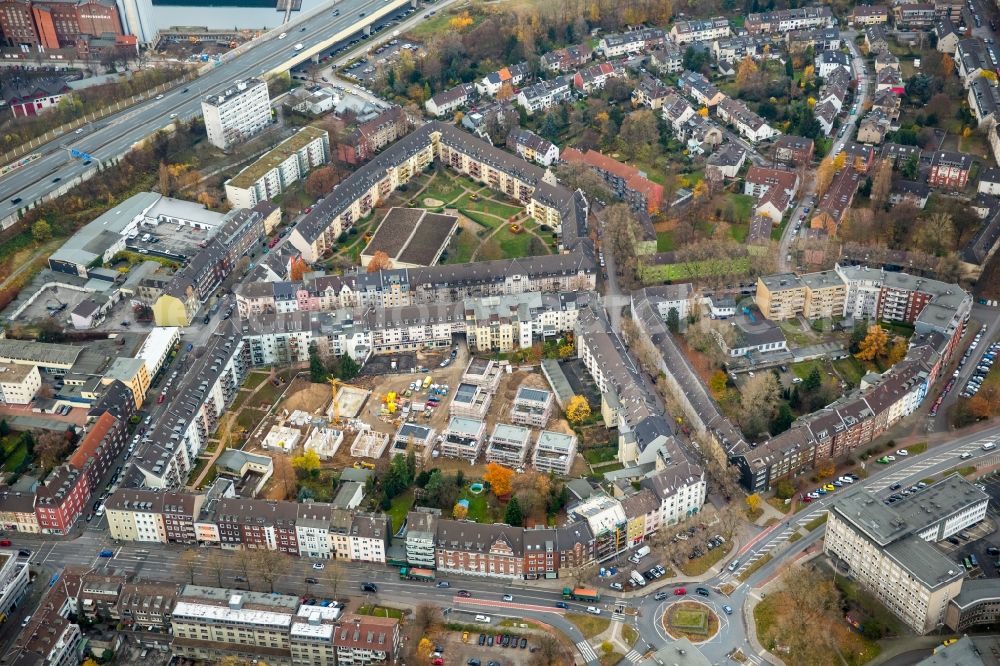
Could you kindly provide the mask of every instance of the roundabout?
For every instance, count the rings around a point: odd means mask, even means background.
[[[687,638],[693,645],[709,641],[717,635],[720,629],[720,617],[716,611],[707,604],[697,600],[685,599],[666,605],[661,618],[662,625],[668,636],[674,639]]]

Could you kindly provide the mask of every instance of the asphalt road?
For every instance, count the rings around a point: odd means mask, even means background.
[[[0,219],[8,216],[97,165],[84,166],[82,160],[69,157],[69,149],[76,149],[101,160],[120,154],[128,149],[135,141],[172,122],[171,116],[187,119],[201,114],[201,97],[239,79],[258,76],[295,57],[294,46],[298,42],[306,45],[299,59],[306,60],[305,52],[318,42],[353,27],[355,32],[360,31],[371,21],[370,17],[374,10],[408,5],[407,0],[341,0],[329,4],[330,9],[339,8],[339,16],[334,16],[332,11],[323,11],[287,25],[288,37],[279,40],[276,35],[257,42],[245,52],[223,62],[195,81],[180,85],[157,99],[146,101],[120,113],[87,126],[82,134],[68,134],[39,149],[45,155],[26,166],[12,172],[0,181]],[[359,16],[362,12],[370,18],[363,19]]]
[[[860,120],[860,113],[852,115],[849,109],[854,108],[861,109],[868,98],[870,83],[865,61],[853,40],[857,33],[844,30],[841,34],[851,53],[853,73],[858,83],[855,93],[853,106],[845,108],[846,115],[841,127],[847,128],[835,138],[829,154],[834,155],[840,152],[847,141],[853,140],[855,124]],[[788,259],[791,247],[797,234],[796,222],[803,217],[805,207],[814,207],[817,202],[815,195],[815,180],[811,175],[801,187],[799,204],[793,209],[789,222],[785,228],[779,243],[778,260],[778,272],[792,271],[795,267]]]
[[[367,601],[390,603],[403,597],[417,603],[427,602],[449,609],[449,616],[470,619],[479,612],[491,616],[494,625],[506,617],[527,617],[551,624],[571,638],[586,663],[599,663],[597,656],[574,625],[563,617],[564,611],[554,606],[561,598],[559,591],[542,588],[529,581],[506,581],[442,574],[438,579],[450,581],[451,587],[445,590],[426,583],[401,580],[393,569],[380,565],[342,564],[336,587],[308,559],[290,558],[287,570],[275,579],[274,588],[282,592],[320,598],[362,597]],[[738,586],[728,598],[714,591],[710,598],[693,597],[711,606],[719,615],[722,624],[718,634],[699,648],[714,663],[722,663],[733,648],[740,647],[755,665],[764,661],[749,645],[744,610],[754,590],[775,575],[784,563],[821,538],[824,529],[814,529],[742,582],[735,577],[753,562],[787,543],[792,533],[826,511],[837,496],[833,492],[793,517],[791,527],[787,522],[766,530],[729,559],[740,558],[741,566],[735,573],[726,570],[701,584],[714,590],[727,581]],[[191,574],[178,559],[179,547],[138,543],[115,544],[105,532],[102,520],[93,522],[75,540],[49,541],[38,535],[16,534],[14,547],[32,549],[32,563],[45,578],[67,565],[80,565],[104,571],[130,572],[144,579],[191,582]],[[857,484],[878,493],[896,482],[907,484],[957,466],[961,452],[973,452],[973,461],[998,457],[996,451],[984,452],[980,447],[986,440],[1000,440],[1000,425],[977,434],[966,436],[887,466],[873,465],[870,477]],[[622,597],[604,596],[598,605],[606,615],[619,600],[639,607],[638,617],[625,620],[638,628],[641,638],[632,655],[636,657],[648,647],[660,648],[673,642],[663,631],[661,616],[669,604],[692,595],[655,601],[650,594],[643,596],[626,594]],[[246,587],[234,579],[245,574],[233,553],[218,572],[208,561],[213,548],[193,548],[199,557],[193,578],[198,584]],[[359,585],[367,580],[378,584],[378,594],[362,594]],[[569,612],[586,613],[586,603],[569,602]],[[255,590],[267,590],[267,584],[250,576]],[[102,548],[113,549],[113,558],[99,558]],[[457,597],[459,588],[472,592],[470,600]],[[734,609],[734,615],[726,615],[721,608],[726,603]],[[309,585],[304,580],[309,577],[319,578],[320,585]],[[513,594],[514,602],[502,602],[503,594]],[[696,583],[686,586],[693,595]]]
[[[963,367],[951,390],[942,402],[935,417],[928,416],[928,431],[944,432],[950,428],[948,415],[951,408],[956,402],[990,343],[998,338],[998,331],[1000,331],[1000,309],[978,304],[974,304],[967,335],[963,344],[970,343],[975,334],[979,331],[982,324],[987,325],[987,330],[978,346]],[[938,388],[936,392],[926,401],[930,404],[939,396],[942,389]]]

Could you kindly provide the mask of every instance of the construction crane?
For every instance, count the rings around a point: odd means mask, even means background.
[[[332,420],[334,424],[339,426],[341,421],[339,405],[337,398],[338,389],[343,385],[342,381],[335,377],[330,377],[327,382],[331,384],[332,398]]]

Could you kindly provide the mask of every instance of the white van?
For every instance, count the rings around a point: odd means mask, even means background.
[[[491,619],[490,616],[482,615],[481,614],[475,616],[475,620],[476,622],[485,623],[490,623]]]
[[[996,443],[992,442],[988,442],[988,443],[982,445],[982,450],[987,451],[988,451],[992,450],[996,448]]]

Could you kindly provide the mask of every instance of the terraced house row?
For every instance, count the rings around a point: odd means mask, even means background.
[[[588,486],[582,497],[568,508],[569,521],[561,527],[523,527],[442,518],[438,510],[422,509],[409,513],[403,542],[392,546],[388,516],[340,509],[326,503],[259,500],[225,497],[224,483],[216,483],[204,494],[159,491],[151,489],[120,489],[105,503],[111,537],[122,541],[169,544],[196,544],[231,550],[270,550],[301,557],[381,564],[405,564],[459,573],[505,578],[558,577],[560,571],[611,558],[650,537],[659,530],[697,513],[705,500],[704,478],[681,476],[676,469],[663,469],[642,479],[636,487],[624,480],[614,487],[615,497]]]
[[[297,312],[330,312],[343,308],[382,308],[457,302],[467,298],[513,295],[534,292],[586,291],[595,289],[597,264],[588,242],[574,251],[564,254],[407,269],[394,269],[340,276],[330,275],[307,276],[303,281],[268,281],[240,283],[234,290],[239,315],[243,318],[263,314],[285,314]]]
[[[386,201],[391,193],[437,161],[521,203],[532,218],[561,232],[564,249],[570,250],[585,240],[586,201],[583,196],[559,185],[551,171],[535,166],[449,124],[433,121],[418,128],[389,147],[342,182],[297,225],[290,235],[290,241],[307,262],[315,262],[332,250],[338,237]]]

